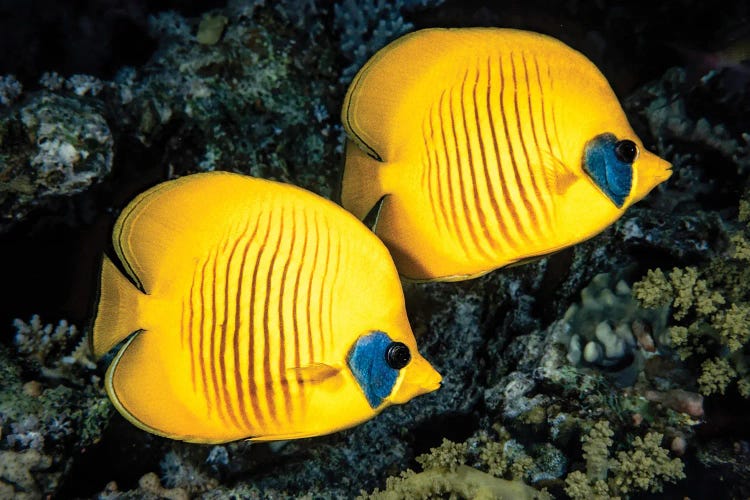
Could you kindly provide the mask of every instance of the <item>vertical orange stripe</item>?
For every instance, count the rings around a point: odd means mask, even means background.
[[[270,297],[273,291],[272,284],[272,279],[275,273],[277,267],[276,262],[280,249],[280,245],[284,232],[284,212],[283,205],[279,218],[280,227],[278,237],[275,244],[266,246],[266,249],[271,252],[271,258],[268,267],[266,279],[264,302],[264,306],[262,310],[262,321],[264,338],[263,367],[265,386],[266,405],[271,419],[277,426],[279,422],[278,419],[275,396],[275,392],[279,382],[273,378],[270,363],[270,344],[272,340],[269,333],[269,309]],[[280,345],[284,339],[277,339]]]
[[[296,347],[296,331],[289,331],[289,325],[284,323],[284,300],[287,296],[286,289],[286,285],[288,277],[288,271],[295,245],[296,234],[295,219],[295,212],[293,208],[290,219],[291,227],[289,231],[291,234],[291,239],[283,267],[279,294],[278,311],[279,331],[280,329],[279,379],[285,381],[289,378],[287,373],[286,358],[286,345],[288,341]],[[287,422],[291,420],[292,416],[292,404],[289,385],[282,382],[281,387],[284,396],[285,410]]]
[[[193,337],[194,327],[193,323],[194,315],[194,305],[193,301],[194,293],[194,286],[196,278],[197,266],[193,271],[193,276],[191,282],[189,294],[188,319],[188,328],[189,332],[188,337],[188,341],[190,353],[190,359],[191,377],[193,392],[197,392],[196,365],[196,353],[194,347]]]
[[[519,107],[518,91],[520,82],[517,77],[515,60],[511,53],[511,59],[512,73],[514,88],[514,107],[517,135],[522,147],[523,158],[519,161],[518,168],[524,168],[528,173],[538,205],[543,205],[538,187],[531,167],[525,138],[523,132]],[[523,199],[527,210],[532,223],[531,232],[538,224],[536,210],[529,198],[533,195],[528,191],[528,186],[524,183],[519,170],[519,188],[524,192]],[[528,80],[526,83],[528,89]]]
[[[454,92],[450,93],[450,119],[451,123],[455,154],[455,163],[454,167],[458,173],[458,196],[461,202],[462,214],[456,213],[457,226],[462,219],[465,222],[466,230],[473,243],[475,248],[478,248],[478,241],[472,229],[472,215],[468,203],[467,182],[464,178],[464,171],[467,167],[462,161],[461,151],[459,146],[458,129],[456,125],[458,121],[454,113],[454,106],[453,102]],[[468,69],[464,74],[459,92],[460,113],[465,120],[465,111],[463,108],[463,99],[464,85],[467,77]],[[462,235],[459,240],[465,253],[468,255],[470,251],[467,242]],[[464,130],[464,139],[466,139],[466,135]],[[470,156],[466,159],[470,162]]]
[[[311,313],[312,305],[312,290],[314,273],[317,263],[320,243],[317,229],[317,225],[313,223],[310,226],[315,229],[315,248],[311,262],[311,267],[308,277],[308,283],[306,301],[308,350],[309,362],[314,362],[318,360],[315,356],[315,351],[313,342],[312,321]],[[306,223],[309,221],[305,217]],[[306,229],[309,227],[306,225]]]
[[[543,135],[545,139],[549,156],[554,156],[554,153],[550,139],[550,133],[548,124],[545,104],[545,100],[541,97],[540,96],[540,100],[542,115],[542,123],[544,131]],[[542,96],[545,94],[539,65],[535,59],[536,66],[536,70],[537,80],[539,87],[541,96]],[[550,187],[550,193],[552,190]],[[545,179],[547,178],[545,175]],[[551,96],[551,90],[550,93]]]
[[[242,318],[241,313],[248,307],[252,308],[252,302],[248,304],[242,302],[242,292],[245,281],[244,274],[246,267],[247,258],[251,244],[261,224],[257,219],[252,233],[244,242],[244,246],[242,258],[240,263],[235,308],[235,329],[233,342],[234,358],[234,368],[235,382],[239,409],[244,424],[249,431],[254,429],[250,421],[244,399],[245,395],[241,365],[240,352],[240,336],[244,334],[249,336],[248,360],[252,359],[252,338],[254,333],[249,323],[244,331],[242,328]],[[248,390],[248,396],[252,401],[253,395]],[[252,377],[252,372],[248,371],[247,377]],[[242,238],[247,234],[247,227]]]
[[[488,260],[492,260],[492,255],[484,248],[484,244],[488,243],[486,236],[486,229],[487,217],[482,205],[478,188],[478,172],[473,160],[473,144],[469,136],[469,129],[467,119],[467,113],[465,103],[465,86],[468,75],[468,67],[461,85],[461,114],[462,118],[464,135],[463,139],[466,149],[466,156],[468,165],[469,180],[467,181],[471,186],[473,192],[474,200],[473,210],[476,215],[476,223],[474,223],[474,217],[469,217],[470,208],[467,199],[465,205],[467,212],[467,220],[469,223],[469,229],[476,248],[483,257]],[[475,77],[472,92],[472,96],[476,96],[476,87],[478,82],[479,76],[478,70],[475,70]],[[475,99],[470,104],[474,111],[474,116],[477,117],[477,103]],[[481,151],[481,134],[478,129],[479,125],[478,120],[476,123]],[[482,149],[482,160],[484,161],[484,153]],[[478,229],[481,233],[481,239],[478,231]]]
[[[449,92],[448,115],[449,123],[448,135],[451,136],[454,147],[454,154],[453,158],[448,158],[449,149],[446,142],[445,146],[447,162],[447,168],[450,175],[450,180],[448,185],[451,198],[452,209],[450,215],[456,229],[454,234],[456,239],[465,255],[469,255],[469,249],[463,229],[460,224],[461,220],[468,221],[468,211],[465,203],[466,201],[463,192],[463,170],[460,158],[460,154],[456,132],[455,119],[453,112],[453,92]],[[460,213],[457,207],[460,201],[463,211]],[[453,172],[455,172],[458,180],[454,181]],[[443,136],[445,140],[446,135],[444,130]]]
[[[212,414],[212,403],[208,388],[208,381],[205,363],[204,333],[205,329],[205,309],[204,304],[205,272],[208,262],[207,258],[203,263],[201,270],[198,310],[200,312],[199,331],[199,348],[197,354],[198,358],[197,358],[200,365],[204,396],[207,404],[207,409],[209,416]]]
[[[556,113],[554,103],[555,105],[555,99],[550,99],[551,113],[552,125],[554,132],[554,136],[557,147],[558,155],[562,150],[559,140],[559,135],[557,127]],[[547,75],[549,80],[550,94],[554,96],[554,80],[552,79],[551,66],[547,65]]]
[[[441,189],[441,198],[448,200],[449,207],[444,210],[446,217],[446,221],[451,227],[449,231],[451,235],[459,235],[454,217],[456,210],[452,189],[454,181],[453,174],[452,162],[448,154],[448,148],[444,124],[442,119],[443,115],[445,91],[442,91],[439,101],[438,110],[436,115],[440,131],[442,144],[442,148],[438,148],[444,153],[444,161],[441,166],[441,170],[447,173],[447,179],[441,179],[441,187],[445,185],[445,190]]]
[[[520,167],[519,163],[516,159],[516,153],[511,142],[509,121],[506,114],[506,139],[508,143],[513,169],[516,184],[519,190],[521,200],[530,218],[534,221],[534,211],[528,199],[529,194],[525,189],[526,187],[520,175]],[[518,92],[515,67],[512,51],[510,54],[510,62],[513,90],[513,100],[517,126],[518,126],[518,114],[517,110],[518,102]],[[528,242],[529,235],[524,226],[523,222],[519,220],[519,226],[522,235]],[[523,147],[523,138],[519,137],[520,141]],[[505,109],[503,106],[503,112],[505,115]]]
[[[537,158],[537,172],[540,177],[544,187],[543,204],[545,223],[549,228],[552,224],[552,217],[551,213],[552,209],[551,203],[549,199],[551,192],[548,179],[545,171],[544,160],[542,156],[541,148],[539,144],[536,123],[536,118],[534,115],[534,99],[532,99],[532,89],[526,58],[524,58],[524,73],[528,86],[528,97],[529,121],[531,126],[533,141],[536,150]],[[539,84],[538,90],[538,99],[543,114],[543,90]],[[533,62],[538,77],[538,70],[536,58],[537,57],[533,56]]]
[[[439,173],[439,161],[437,157],[436,144],[436,140],[432,120],[435,115],[434,105],[425,117],[424,123],[424,127],[429,126],[429,134],[425,133],[425,148],[427,159],[427,164],[430,171],[429,180],[430,187],[429,191],[431,207],[435,216],[436,222],[439,221],[438,227],[448,233],[447,220],[447,216],[445,202],[442,196],[441,185]],[[436,210],[440,211],[439,218]],[[429,144],[426,138],[429,137]]]
[[[333,261],[333,267],[329,274],[332,278],[332,283],[330,287],[329,314],[329,322],[330,342],[332,346],[336,345],[336,325],[334,321],[334,308],[338,305],[334,302],[338,294],[339,272],[342,247],[340,238],[336,238],[335,242],[331,241],[331,248],[334,256]]]
[[[298,316],[299,308],[304,306],[301,303],[299,293],[304,263],[306,262],[308,239],[307,220],[302,211],[301,215],[303,224],[302,233],[303,238],[300,247],[301,254],[297,260],[299,263],[296,273],[292,295],[292,306],[293,308],[292,315],[293,332],[295,339],[294,369],[302,368],[301,347],[302,331],[300,331],[300,322]],[[304,385],[304,379],[297,377],[298,387],[298,399],[304,401],[305,396]]]
[[[319,340],[321,348],[321,360],[325,360],[330,347],[325,338],[326,331],[323,323],[324,317],[324,303],[329,297],[325,288],[327,275],[328,275],[330,259],[330,249],[329,232],[324,221],[320,221],[316,216],[315,220],[316,228],[319,222],[322,223],[322,231],[318,227],[318,233],[323,239],[325,254],[325,260],[323,270],[320,281],[319,297],[318,306],[318,318]]]
[[[227,375],[226,358],[227,354],[226,350],[227,344],[226,340],[229,320],[229,286],[231,275],[231,268],[240,240],[239,235],[236,235],[233,246],[227,257],[225,272],[225,281],[223,301],[224,302],[223,319],[221,326],[221,333],[219,351],[219,360],[224,403],[230,418],[237,429],[241,427],[233,408],[232,399],[229,392],[229,387]]]
[[[516,207],[506,186],[509,182],[509,170],[515,175],[516,185],[519,181],[516,168],[512,145],[510,142],[507,119],[505,113],[504,99],[505,89],[505,81],[502,54],[499,58],[500,87],[500,108],[502,120],[502,129],[505,137],[511,163],[510,168],[507,165],[501,166],[500,172],[502,177],[501,182],[503,186],[505,205],[510,213],[512,221],[520,238],[525,240],[525,236],[520,219],[516,211]]]
[[[456,118],[453,112],[453,92],[449,93],[448,108],[448,116],[450,119],[450,128],[448,131],[453,138],[453,142],[454,154],[453,161],[449,162],[448,167],[452,172],[455,171],[458,175],[458,184],[451,183],[449,187],[456,190],[451,192],[455,195],[454,202],[456,206],[460,204],[455,199],[459,201],[461,206],[451,214],[456,225],[456,239],[460,244],[465,255],[470,255],[469,245],[466,239],[466,232],[472,238],[469,210],[467,204],[464,178],[464,166],[461,160],[461,151],[458,146],[458,134],[456,128]],[[465,231],[463,225],[461,221],[465,222]]]
[[[224,412],[224,405],[222,404],[217,372],[218,359],[217,358],[217,328],[219,321],[217,308],[217,284],[216,280],[218,268],[218,246],[209,258],[212,259],[212,278],[209,290],[211,296],[210,301],[211,320],[209,322],[210,347],[208,361],[210,365],[212,387],[215,399],[217,413],[223,424],[226,424],[226,416]]]
[[[264,252],[267,247],[267,244],[271,226],[271,217],[269,213],[267,224],[262,235],[263,241],[259,243],[259,249],[253,271],[250,292],[250,299],[248,302],[248,322],[250,326],[249,330],[248,369],[249,374],[248,379],[248,393],[252,404],[253,414],[260,430],[266,428],[265,420],[260,407],[260,403],[258,395],[258,387],[259,383],[264,385],[269,381],[265,380],[259,380],[254,376],[255,370],[254,364],[257,360],[257,348],[255,344],[256,337],[264,326],[257,323],[255,315],[256,297],[258,289],[258,273]]]
[[[491,95],[493,76],[491,64],[491,58],[487,59],[487,78],[488,80],[485,99],[486,99],[486,111],[488,116],[489,128],[491,137],[489,141],[494,150],[495,159],[500,178],[500,189],[495,185],[489,170],[489,166],[485,160],[485,176],[487,180],[490,192],[490,198],[498,227],[506,245],[512,249],[514,244],[510,236],[506,223],[507,222],[502,215],[497,198],[501,190],[503,194],[503,200],[507,200],[509,195],[507,191],[507,188],[502,180],[502,163],[500,159],[500,155],[497,136],[495,130],[495,120],[493,114],[491,103]]]
[[[302,332],[300,330],[297,312],[300,303],[299,300],[299,288],[303,269],[303,265],[306,261],[306,254],[308,241],[307,236],[307,222],[303,212],[302,217],[304,225],[302,232],[303,238],[301,245],[301,251],[302,253],[299,259],[300,264],[297,270],[295,278],[292,303],[294,308],[293,313],[293,331],[296,339],[295,346],[295,368],[300,368],[302,365],[300,351],[300,337]]]

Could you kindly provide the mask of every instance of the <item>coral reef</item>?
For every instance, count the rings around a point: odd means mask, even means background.
[[[700,267],[690,266],[683,268],[674,267],[667,275],[659,268],[649,270],[645,277],[634,285],[634,295],[644,306],[652,308],[670,306],[672,320],[669,329],[669,338],[680,359],[685,360],[694,356],[702,359],[698,384],[702,394],[724,393],[728,385],[734,380],[738,380],[738,389],[744,397],[749,397],[750,370],[747,365],[747,347],[750,340],[750,288],[747,284],[750,277],[750,272],[747,263],[750,259],[747,250],[750,231],[750,221],[745,209],[741,209],[739,219],[728,233],[729,244],[724,252]],[[746,207],[748,202],[742,201],[742,207]]]
[[[39,93],[28,99],[10,114],[0,116],[0,234],[21,220],[35,207],[54,197],[67,196],[81,192],[100,180],[112,170],[114,140],[107,122],[98,106],[77,97],[43,93]]]
[[[100,383],[95,364],[89,358],[85,347],[70,348],[82,340],[80,333],[73,325],[61,320],[57,325],[43,324],[37,315],[28,323],[16,319],[15,352],[11,353],[6,347],[0,346],[0,381],[0,418],[3,440],[0,444],[0,490],[21,498],[40,498],[57,490],[75,455],[98,441],[113,411]]]
[[[106,16],[89,4],[69,14],[50,1],[40,20],[56,19],[60,33],[89,48],[88,65],[69,62],[70,46],[31,63],[42,47],[32,41],[31,13],[8,47],[29,47],[0,79],[0,237],[38,258],[22,266],[7,257],[10,282],[29,282],[28,311],[6,313],[29,318],[32,311],[72,321],[47,324],[39,317],[7,324],[7,343],[0,346],[0,497],[121,498],[351,498],[357,494],[457,496],[540,496],[637,497],[661,490],[665,497],[699,496],[703,490],[743,499],[750,494],[747,423],[748,278],[750,201],[739,201],[749,176],[748,91],[731,84],[737,75],[719,68],[696,79],[657,49],[662,40],[717,36],[730,21],[743,18],[742,8],[667,1],[647,9],[572,1],[557,5],[532,0],[521,6],[429,0],[382,1],[232,0],[225,3],[166,2],[173,10],[152,11],[146,2],[111,0]],[[51,284],[62,277],[29,272],[58,250],[56,243],[12,233],[32,227],[39,233],[63,220],[72,240],[85,233],[77,259],[89,259],[107,249],[106,231],[120,207],[147,185],[192,172],[223,169],[291,182],[334,199],[343,149],[338,110],[348,82],[367,57],[407,30],[433,26],[499,25],[539,30],[559,37],[593,58],[610,79],[644,145],[673,162],[674,176],[597,237],[533,263],[502,270],[465,283],[405,284],[408,314],[422,352],[445,377],[441,391],[386,410],[371,422],[331,436],[277,443],[237,442],[215,447],[177,443],[141,432],[114,413],[100,385],[106,364],[93,365],[82,342],[84,318],[61,313],[74,298]],[[120,39],[133,46],[132,57],[106,63],[102,54]],[[87,282],[78,260],[64,263],[66,281]],[[664,24],[688,10],[696,14],[685,22]]]
[[[510,439],[506,431],[500,427],[495,427],[503,441],[492,440],[487,434],[481,433],[462,443],[457,443],[444,439],[441,445],[416,458],[423,471],[418,472],[408,469],[397,476],[386,479],[385,491],[377,489],[370,494],[363,494],[358,498],[365,499],[432,498],[448,495],[458,498],[537,499],[551,498],[547,492],[534,489],[525,484],[521,477],[529,475],[534,462],[518,443]],[[512,479],[503,479],[504,475],[512,476]],[[472,466],[466,465],[470,461]]]
[[[582,439],[586,472],[574,471],[567,475],[565,492],[573,499],[591,499],[618,498],[642,491],[653,492],[662,492],[662,482],[673,482],[685,478],[683,462],[678,458],[669,459],[667,451],[661,447],[662,435],[656,432],[649,432],[643,437],[635,437],[629,450],[618,452],[616,458],[610,458],[610,449],[614,443],[612,439],[614,433],[606,421],[598,421]]]

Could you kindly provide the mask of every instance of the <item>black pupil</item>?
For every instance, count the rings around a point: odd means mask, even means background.
[[[388,347],[386,351],[386,361],[389,366],[394,369],[400,369],[406,366],[409,362],[411,358],[409,348],[404,344],[400,342],[393,342]]]
[[[637,146],[633,141],[629,140],[621,140],[616,143],[615,148],[615,154],[619,160],[625,163],[631,163],[634,161],[637,154]]]

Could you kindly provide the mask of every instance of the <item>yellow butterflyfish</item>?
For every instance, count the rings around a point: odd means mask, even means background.
[[[373,231],[388,245],[401,276],[417,280],[459,280],[477,276],[498,268],[551,253],[596,235],[621,216],[626,209],[671,175],[671,164],[648,152],[635,134],[607,80],[585,56],[553,38],[533,32],[493,28],[427,29],[406,35],[380,50],[361,68],[348,89],[341,116],[348,137],[340,203],[359,218],[377,221]]]
[[[390,405],[404,402],[439,388],[441,377],[419,353],[407,318],[398,274],[386,248],[362,223],[339,206],[299,187],[223,172],[190,175],[160,184],[137,196],[120,214],[113,231],[113,245],[123,272],[105,255],[102,266],[100,295],[91,336],[92,351],[98,358],[124,340],[108,369],[104,385],[115,407],[133,424],[155,434],[192,442],[219,443],[245,438],[268,440],[300,438],[335,432],[368,420]]]

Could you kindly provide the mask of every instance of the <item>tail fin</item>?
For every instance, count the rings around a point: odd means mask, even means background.
[[[385,193],[382,187],[379,174],[384,164],[369,156],[349,138],[346,145],[346,157],[343,175],[341,183],[341,203],[343,207],[355,215],[358,219],[363,220],[370,211]]]
[[[119,270],[108,257],[104,256],[102,263],[99,296],[97,307],[90,338],[91,350],[97,359],[107,353],[110,349],[136,331],[140,329],[137,320],[138,303],[142,294]]]

